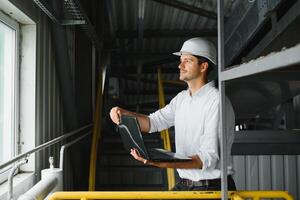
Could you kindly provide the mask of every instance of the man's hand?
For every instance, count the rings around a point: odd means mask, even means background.
[[[143,164],[147,164],[147,160],[145,158],[141,157],[141,156],[138,151],[137,149],[131,149],[131,150],[130,154],[137,160],[143,163]]]
[[[110,112],[110,117],[113,122],[118,125],[120,124],[120,120],[122,113],[123,109],[119,107],[113,107]]]
[[[168,168],[187,169],[201,169],[203,165],[201,160],[197,155],[191,156],[192,160],[191,161],[183,162],[155,162],[150,160],[150,161],[142,157],[141,156],[138,151],[138,150],[134,148],[133,150],[132,148],[130,154],[137,160],[143,163],[144,164],[161,168]]]

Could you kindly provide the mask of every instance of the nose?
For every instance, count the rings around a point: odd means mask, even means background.
[[[183,62],[180,61],[179,65],[178,66],[179,69],[182,69],[184,66]]]

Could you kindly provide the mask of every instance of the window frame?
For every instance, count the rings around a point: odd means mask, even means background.
[[[20,116],[19,112],[20,112],[19,106],[20,104],[20,72],[19,74],[20,68],[19,60],[20,42],[20,24],[16,21],[5,14],[1,11],[0,12],[0,20],[1,22],[14,30],[15,30],[15,34],[14,47],[15,48],[14,55],[14,61],[13,78],[14,76],[13,85],[13,92],[14,96],[12,106],[13,104],[13,114],[12,112],[13,117],[12,130],[13,130],[12,141],[12,146],[11,148],[12,152],[11,159],[15,156],[20,153],[20,149],[19,140],[20,136],[19,132]],[[14,164],[13,164],[1,170],[0,171],[0,184],[6,181],[8,177],[10,170]]]

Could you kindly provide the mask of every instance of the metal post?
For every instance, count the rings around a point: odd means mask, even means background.
[[[99,74],[97,94],[96,109],[94,115],[94,125],[93,129],[92,142],[90,160],[89,182],[89,191],[93,191],[95,190],[96,166],[97,157],[98,149],[98,145],[101,133],[102,123],[102,110],[103,102],[102,83],[102,67],[99,73]]]
[[[218,71],[219,81],[220,103],[220,117],[221,135],[221,139],[220,143],[221,147],[221,177],[222,183],[221,187],[222,191],[222,200],[227,200],[228,193],[227,178],[227,147],[226,132],[225,115],[226,117],[225,108],[225,82],[221,80],[222,72],[224,69],[224,11],[224,1],[222,0],[218,0]]]
[[[161,70],[162,69],[158,68],[158,79],[157,77],[158,83],[158,91],[159,103],[159,107],[162,108],[165,106],[165,97],[163,87],[163,83]],[[171,151],[171,146],[170,135],[168,129],[161,131],[161,137],[163,140],[164,145],[164,149]],[[169,190],[173,188],[175,184],[175,180],[174,169],[168,168],[167,170],[168,188]]]

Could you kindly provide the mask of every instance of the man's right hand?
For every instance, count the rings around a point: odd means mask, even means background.
[[[113,107],[110,112],[110,117],[113,122],[118,125],[120,124],[120,120],[123,109],[119,107]]]
[[[119,107],[113,107],[110,112],[110,117],[113,122],[118,125],[120,124],[121,115],[126,115],[133,116],[137,118],[142,132],[144,132],[148,133],[150,129],[150,120],[148,116],[146,115],[133,112],[129,111]]]

